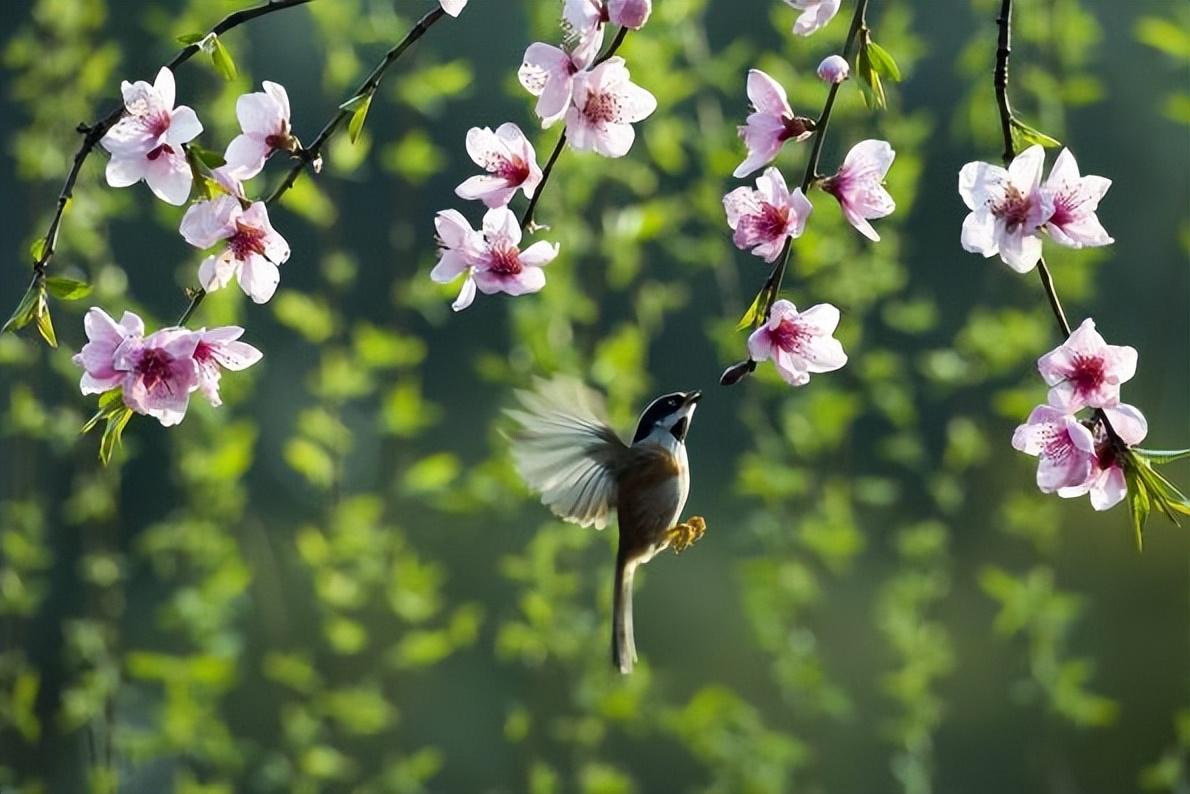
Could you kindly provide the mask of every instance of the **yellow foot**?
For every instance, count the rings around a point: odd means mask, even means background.
[[[667,537],[670,546],[674,549],[675,553],[680,553],[701,538],[706,530],[705,520],[699,516],[693,516],[688,521],[677,525],[667,531]]]

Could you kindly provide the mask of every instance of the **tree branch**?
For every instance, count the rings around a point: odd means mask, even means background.
[[[291,188],[304,169],[319,159],[322,148],[344,122],[353,113],[340,107],[334,116],[325,124],[311,144],[298,151],[294,156],[298,160],[275,190],[263,201],[266,205],[275,203]],[[385,73],[406,51],[409,47],[424,35],[433,24],[445,15],[443,8],[437,8],[425,14],[396,46],[389,50],[383,58],[349,98],[374,94],[381,83]],[[187,291],[191,298],[188,305],[175,324],[182,327],[189,321],[208,293],[200,287]],[[296,0],[296,2],[310,2],[310,0]]]

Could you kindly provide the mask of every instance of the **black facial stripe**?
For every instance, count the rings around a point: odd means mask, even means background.
[[[671,432],[676,439],[680,442],[684,442],[689,428],[689,417],[683,417],[671,428]]]
[[[665,418],[675,413],[685,403],[685,397],[683,393],[677,392],[661,396],[654,400],[643,412],[638,423],[633,443],[637,442],[648,436],[654,427]]]

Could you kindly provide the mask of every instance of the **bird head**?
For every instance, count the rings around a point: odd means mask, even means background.
[[[688,392],[676,392],[659,397],[649,404],[640,417],[632,443],[636,444],[648,440],[656,442],[669,440],[669,435],[679,443],[683,443],[687,434],[692,416],[702,395],[700,391],[695,390]]]

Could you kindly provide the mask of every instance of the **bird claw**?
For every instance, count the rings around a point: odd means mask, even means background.
[[[677,524],[667,532],[667,536],[670,546],[679,554],[702,537],[706,530],[706,522],[701,516],[693,516],[686,522]]]

